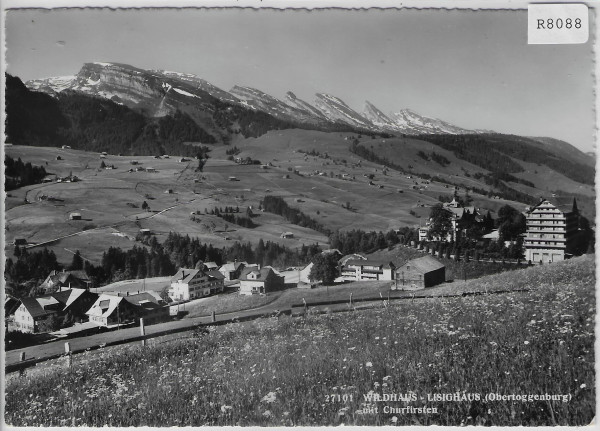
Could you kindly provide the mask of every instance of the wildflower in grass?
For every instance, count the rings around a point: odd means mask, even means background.
[[[580,385],[580,389],[582,389],[586,388],[586,384],[584,383]]]
[[[524,341],[525,346],[526,345],[529,345],[531,343],[528,341]]]
[[[230,413],[233,408],[232,406],[226,405],[222,405],[220,409],[222,410],[220,411],[226,414]]]
[[[395,424],[397,423],[398,419],[398,417],[397,416],[393,416],[391,419],[391,422]]]
[[[267,417],[265,418],[269,418],[273,415],[272,414],[270,410],[266,410],[263,414],[263,416]]]
[[[365,365],[365,367],[370,368],[373,366],[372,362],[367,362]]]
[[[274,392],[269,392],[268,394],[264,396],[261,400],[261,402],[265,402],[270,404],[276,401],[277,397],[276,393]]]

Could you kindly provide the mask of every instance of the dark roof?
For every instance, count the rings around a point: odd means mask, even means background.
[[[7,295],[4,306],[5,310],[5,316],[12,315],[21,304],[21,300],[8,296]]]
[[[220,272],[216,269],[214,270],[212,270],[206,271],[206,274],[213,278],[215,278],[219,280],[221,280],[225,279],[225,276]]]
[[[130,295],[124,297],[127,301],[135,305],[139,305],[141,302],[152,303],[156,305],[163,305],[167,303],[161,299],[160,300],[150,293],[146,292],[141,292],[141,293]]]
[[[52,295],[56,300],[62,304],[66,304],[72,292],[70,289],[68,289],[52,294]]]
[[[26,297],[21,299],[22,304],[26,307],[27,310],[31,315],[34,318],[51,314],[44,310],[42,306],[39,303],[36,298]]]
[[[420,258],[414,259],[406,263],[402,266],[409,265],[414,268],[420,272],[425,273],[433,271],[445,267],[444,265],[432,256],[427,255]]]

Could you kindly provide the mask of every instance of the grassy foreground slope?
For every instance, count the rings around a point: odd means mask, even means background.
[[[224,326],[190,339],[149,347],[125,348],[85,359],[76,358],[73,370],[33,370],[26,376],[6,380],[6,422],[12,425],[166,426],[183,425],[399,425],[430,424],[449,425],[472,424],[501,425],[585,425],[594,417],[595,395],[594,353],[595,269],[593,255],[561,263],[483,278],[492,289],[509,284],[522,284],[531,288],[531,292],[406,302],[384,309],[309,316],[301,319],[275,318]],[[488,394],[565,395],[565,401],[487,401],[482,399]],[[428,400],[428,394],[447,394],[461,392],[481,394],[482,401],[441,402]],[[365,394],[416,394],[416,401],[376,402],[365,400]],[[437,408],[437,413],[385,413],[383,408],[408,406]],[[377,414],[366,412],[370,406],[378,406]]]

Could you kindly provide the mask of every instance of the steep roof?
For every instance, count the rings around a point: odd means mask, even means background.
[[[196,269],[180,268],[176,274],[172,277],[172,281],[178,281],[184,283],[189,283],[200,271],[200,269]]]
[[[445,267],[444,265],[432,256],[427,255],[420,258],[414,259],[408,262],[403,265],[409,265],[414,268],[418,271],[424,273],[430,272]]]
[[[38,298],[26,297],[21,299],[21,302],[26,309],[33,318],[44,316],[51,314],[45,310],[38,300]]]

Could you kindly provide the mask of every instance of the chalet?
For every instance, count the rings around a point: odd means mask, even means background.
[[[81,270],[65,271],[60,271],[52,270],[44,281],[44,282],[40,284],[39,289],[44,291],[45,294],[49,294],[58,291],[61,287],[74,288],[89,288],[91,281],[85,272]]]
[[[86,313],[99,296],[84,289],[64,289],[49,295],[22,298],[19,302],[19,306],[14,313],[14,328],[23,332],[33,333],[46,332],[56,329],[56,318],[61,320],[66,316],[70,316],[73,322],[78,321],[87,320]]]
[[[279,236],[282,238],[286,239],[290,239],[294,238],[294,234],[291,232],[284,232]]]
[[[140,163],[136,160],[131,160],[130,163],[132,165],[137,165]]]
[[[15,238],[13,242],[14,245],[17,246],[23,246],[27,245],[27,240],[24,238]]]
[[[371,260],[353,259],[348,259],[341,267],[341,278],[345,281],[368,281],[389,280],[393,280],[396,266],[392,262]]]
[[[261,269],[257,267],[248,267],[243,270],[240,276],[240,288],[239,292],[241,295],[264,294],[275,291],[282,290],[285,286],[285,278],[272,268],[267,266]]]
[[[56,181],[57,177],[56,175],[46,175],[42,180],[43,183],[48,183]]]
[[[62,147],[60,148],[65,149],[71,149],[71,147],[67,145],[62,145]]]
[[[15,328],[21,332],[34,333],[46,332],[52,329],[51,324],[53,316],[57,316],[61,308],[61,304],[55,299],[50,296],[48,297],[40,297],[36,298],[28,297],[21,298],[21,304],[15,312],[14,321]]]
[[[77,288],[72,288],[70,289],[62,289],[52,294],[52,297],[58,301],[62,305],[62,309],[60,311],[60,315],[63,316],[69,314],[76,321],[82,321],[87,320],[86,313],[98,298],[98,295],[85,289]]]
[[[219,272],[224,276],[227,281],[235,280],[239,278],[243,269],[248,265],[246,262],[229,262],[219,267]]]
[[[574,242],[579,233],[578,228],[579,213],[575,199],[561,198],[542,199],[539,203],[528,210],[526,217],[527,234],[524,241],[525,259],[534,263],[550,263],[564,260],[572,255]]]
[[[143,228],[139,230],[139,232],[140,234],[146,236],[152,235],[152,231],[150,229],[146,228]]]
[[[427,255],[420,258],[414,259],[408,262],[396,269],[395,286],[397,290],[416,290],[437,285],[445,281],[445,266],[432,256]]]
[[[173,189],[168,189],[163,193],[167,194],[171,194],[173,193]]]
[[[225,277],[218,270],[189,269],[182,268],[172,277],[171,285],[168,291],[168,296],[175,301],[184,301],[204,297],[213,294],[223,292],[224,288],[223,281]]]
[[[169,319],[169,304],[157,294],[153,292],[142,292],[134,295],[128,295],[124,297],[126,301],[139,308],[141,312],[140,316],[143,317],[145,322],[147,323],[164,321]]]
[[[233,176],[229,176],[228,180],[231,181],[240,181],[236,178],[238,177]]]
[[[69,217],[71,221],[72,220],[81,220],[82,218],[81,213],[75,212],[74,213],[70,213]]]
[[[152,173],[156,173],[158,171],[153,167],[147,167],[146,170],[146,172]]]
[[[90,322],[94,322],[101,326],[110,328],[133,322],[142,315],[141,310],[137,307],[129,302],[123,297],[105,294],[101,294],[91,307],[86,313]]]

